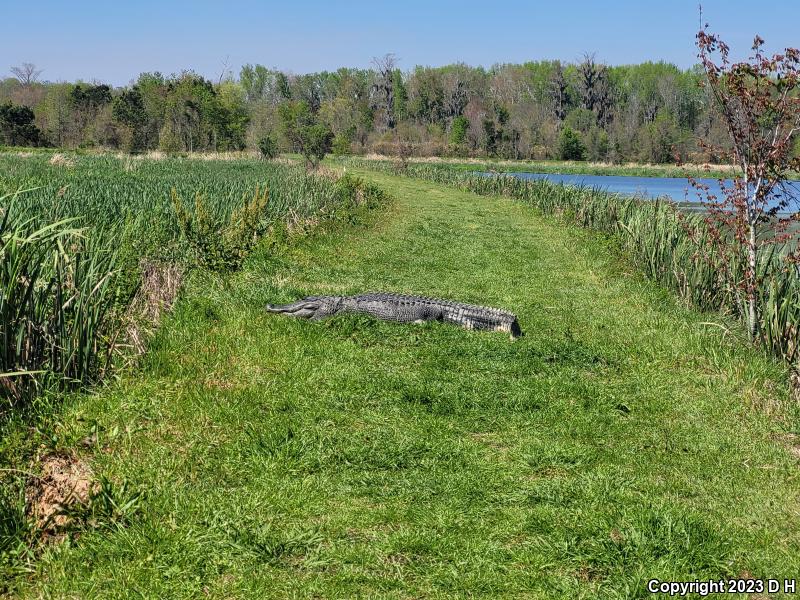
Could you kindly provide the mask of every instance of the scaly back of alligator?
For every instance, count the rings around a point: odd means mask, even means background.
[[[437,320],[456,324],[467,329],[498,331],[509,333],[513,339],[522,335],[516,316],[511,312],[494,308],[420,296],[377,292],[351,296],[338,296],[308,297],[290,304],[280,306],[268,305],[267,310],[271,312],[312,319],[320,319],[339,314],[367,314],[379,319],[404,323]]]

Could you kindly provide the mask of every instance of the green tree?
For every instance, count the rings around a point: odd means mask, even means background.
[[[278,108],[278,114],[280,122],[280,130],[285,140],[291,151],[296,152],[301,152],[301,141],[300,130],[314,123],[314,118],[307,104],[300,102],[293,102],[289,101],[281,104]]]
[[[395,120],[399,122],[403,120],[407,117],[408,109],[407,110],[408,100],[408,95],[402,73],[399,69],[395,69],[393,73],[394,107]]]
[[[168,81],[164,110],[164,123],[159,135],[159,148],[167,152],[182,151],[194,152],[209,149],[212,140],[209,122],[211,110],[212,98],[215,94],[212,84],[193,72],[186,72]]]
[[[10,103],[0,104],[0,143],[15,146],[40,146],[43,141],[42,133],[34,123],[35,117],[33,110],[25,106],[15,106]]]
[[[597,118],[594,112],[583,107],[576,107],[568,113],[564,121],[564,125],[575,132],[586,134],[596,125]]]
[[[673,115],[665,110],[660,110],[653,122],[643,126],[639,134],[641,151],[639,158],[645,162],[660,163],[673,162],[675,158],[676,146],[680,139],[680,131]]]
[[[79,83],[72,87],[69,96],[72,112],[72,118],[75,124],[74,132],[77,138],[72,141],[75,145],[92,146],[105,143],[105,136],[99,131],[102,127],[97,127],[96,121],[112,102],[111,88],[104,84],[85,84]]]
[[[307,161],[312,167],[316,167],[324,158],[327,153],[331,151],[331,144],[333,135],[327,125],[321,123],[317,123],[301,131],[303,154]]]
[[[165,79],[159,72],[145,73],[140,74],[135,84],[141,96],[146,118],[146,122],[143,128],[143,149],[147,150],[156,148],[159,144],[159,136],[164,124],[166,108],[166,100],[169,90]]]
[[[71,98],[78,108],[84,110],[96,109],[112,102],[112,98],[111,90],[109,86],[104,84],[96,85],[90,85],[78,84],[73,87],[71,94]]]
[[[284,100],[288,100],[292,98],[292,91],[290,83],[288,77],[282,72],[278,72],[276,75],[276,89],[278,98]]]
[[[239,82],[244,90],[247,102],[253,102],[266,99],[274,87],[275,78],[275,74],[265,67],[259,64],[255,65],[245,64],[240,71]]]
[[[282,131],[286,140],[293,150],[301,153],[306,160],[307,166],[315,168],[324,157],[331,149],[333,134],[327,125],[319,122],[306,103],[302,101],[292,101],[280,105],[278,110]]]
[[[215,150],[239,150],[244,149],[249,117],[246,105],[245,91],[241,85],[232,81],[225,81],[217,87],[217,103],[215,110],[217,134]]]
[[[562,130],[559,137],[559,155],[562,160],[584,160],[585,156],[585,148],[579,134],[570,128],[565,126]]]
[[[334,154],[338,156],[350,154],[351,152],[351,144],[352,144],[355,132],[355,128],[334,135],[331,148]]]
[[[248,117],[244,103],[244,90],[235,82],[226,82],[220,85],[218,89],[209,81],[191,71],[187,71],[167,81],[167,92],[164,104],[164,123],[160,132],[159,146],[166,151],[195,151],[240,149],[244,147]]]
[[[469,126],[469,120],[462,115],[454,119],[451,126],[450,139],[451,144],[459,146],[465,143],[467,133]]]
[[[44,96],[41,102],[36,108],[35,112],[39,126],[46,138],[57,147],[66,147],[70,142],[70,133],[74,126],[69,99],[69,93],[72,86],[67,83],[47,84]]]
[[[595,161],[603,161],[608,159],[610,144],[608,134],[601,128],[597,126],[592,126],[584,137],[586,141],[586,154],[589,159]]]
[[[433,68],[417,67],[409,80],[407,109],[410,116],[422,123],[431,124],[444,122],[446,113],[445,104],[445,94],[442,79],[441,72]]]
[[[142,96],[137,86],[134,85],[130,90],[123,90],[122,94],[113,100],[112,117],[126,129],[126,136],[125,149],[131,152],[143,151],[146,146],[146,133],[147,117]]]

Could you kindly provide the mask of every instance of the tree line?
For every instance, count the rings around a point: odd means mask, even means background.
[[[701,85],[706,75],[701,67],[684,70],[665,62],[620,66],[603,65],[590,54],[575,62],[543,61],[480,67],[457,64],[400,71],[392,54],[384,56],[367,69],[343,68],[336,71],[296,75],[258,65],[244,65],[237,77],[231,74],[212,81],[190,70],[169,76],[145,72],[129,85],[117,88],[101,83],[40,81],[41,71],[29,64],[11,69],[13,74],[0,82],[0,143],[8,145],[48,145],[67,148],[98,147],[134,152],[157,150],[180,152],[261,149],[271,155],[281,150],[303,152],[309,158],[331,150],[338,154],[376,152],[393,155],[401,145],[420,155],[481,156],[520,159],[564,159],[624,162],[716,161],[717,157],[707,148],[727,146],[727,132],[709,90]]]

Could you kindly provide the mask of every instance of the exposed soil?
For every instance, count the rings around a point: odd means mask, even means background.
[[[95,486],[89,465],[76,456],[63,454],[49,454],[41,459],[36,470],[41,470],[41,475],[30,480],[26,489],[26,504],[28,513],[34,520],[37,528],[47,533],[53,534],[61,530],[68,524],[69,518],[64,512],[65,509],[87,502]]]

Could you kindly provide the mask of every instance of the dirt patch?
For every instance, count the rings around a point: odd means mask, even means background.
[[[54,534],[68,524],[69,519],[64,510],[87,502],[95,487],[92,472],[88,464],[74,455],[58,454],[50,454],[41,459],[37,466],[42,474],[30,480],[26,488],[26,506],[28,514],[32,517],[38,530]]]
[[[214,389],[226,391],[236,388],[241,388],[242,386],[227,380],[218,378],[208,378],[203,381],[203,386],[207,389]]]
[[[792,434],[787,441],[790,453],[800,460],[800,436]]]
[[[625,541],[625,537],[617,528],[612,528],[610,532],[610,539],[617,545],[621,544]]]
[[[402,567],[411,563],[411,559],[407,556],[403,554],[397,553],[393,553],[388,555],[384,558],[384,562],[395,567]]]
[[[790,384],[791,396],[792,400],[796,402],[800,402],[800,369],[796,368],[793,368],[790,377]]]
[[[778,442],[785,446],[791,455],[800,461],[800,435],[789,433],[781,434],[774,435]]]
[[[506,451],[509,449],[509,445],[505,443],[497,433],[489,432],[475,432],[469,434],[471,438],[497,451]]]

